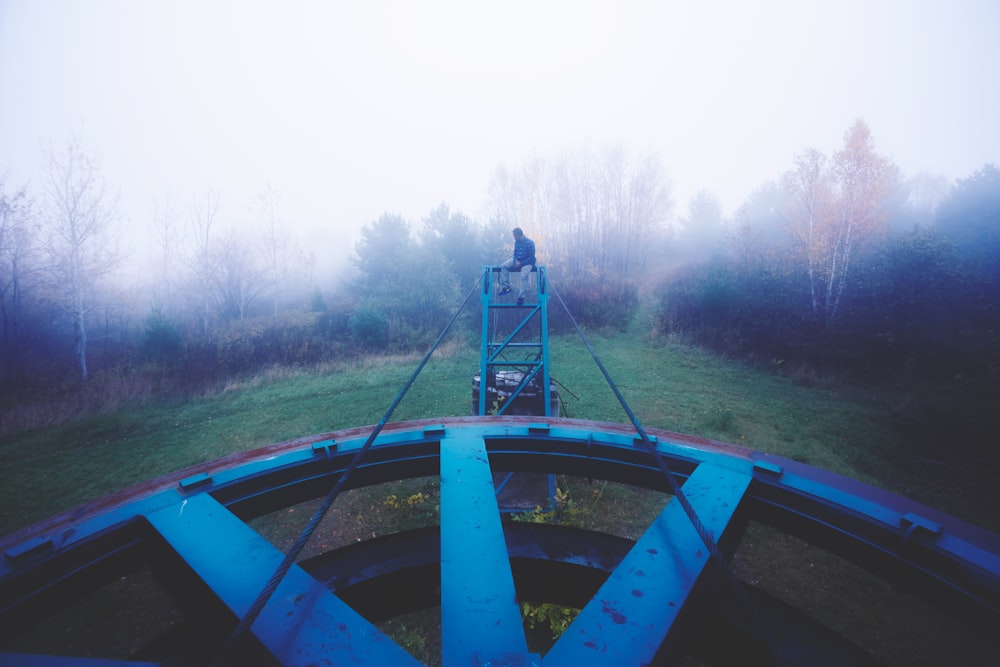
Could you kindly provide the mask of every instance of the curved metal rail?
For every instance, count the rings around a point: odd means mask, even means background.
[[[440,526],[370,540],[315,556],[292,567],[252,628],[252,638],[230,657],[234,664],[420,664],[373,624],[406,611],[440,605],[443,665],[670,665],[692,652],[710,664],[726,664],[738,655],[744,663],[767,653],[724,590],[700,539],[676,502],[670,502],[637,542],[561,526],[503,522],[494,497],[492,470],[551,472],[615,481],[667,492],[665,481],[632,429],[626,425],[541,417],[476,417],[388,424],[349,481],[352,487],[430,475],[440,475]],[[326,494],[372,429],[357,428],[270,446],[225,458],[155,480],[0,539],[0,648],[49,614],[135,567],[148,566],[197,629],[196,640],[179,632],[145,653],[157,664],[210,661],[280,561],[283,554],[245,523],[250,519]],[[854,562],[952,614],[987,637],[1000,625],[1000,537],[914,502],[803,464],[718,442],[650,429],[649,434],[701,519],[728,556],[736,550],[749,520],[768,524]],[[782,655],[795,664],[867,664],[868,657],[809,624],[765,595],[750,591],[765,622],[796,629],[777,634]],[[529,651],[518,600],[546,601],[580,608],[580,614],[543,657]],[[37,664],[38,657],[0,652],[0,664]]]

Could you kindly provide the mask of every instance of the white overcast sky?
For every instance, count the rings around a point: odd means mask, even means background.
[[[790,168],[794,154],[809,146],[832,154],[854,118],[866,119],[879,151],[894,159],[908,176],[925,171],[955,180],[1000,159],[1000,0],[577,1],[333,2],[222,0],[0,0],[0,173],[9,191],[38,180],[45,142],[65,143],[74,132],[101,164],[106,182],[121,191],[120,216],[135,234],[149,223],[154,201],[169,194],[182,207],[209,188],[221,195],[220,223],[245,224],[251,200],[269,185],[283,199],[280,213],[319,257],[338,262],[349,255],[358,229],[387,211],[401,213],[415,224],[441,201],[481,220],[490,176],[500,162],[509,165],[578,148],[623,145],[634,154],[655,151],[675,186],[676,213],[684,213],[689,197],[702,187],[718,195],[729,215],[756,186]]]

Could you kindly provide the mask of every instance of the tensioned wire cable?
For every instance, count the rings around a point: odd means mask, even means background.
[[[212,662],[213,667],[220,666],[254,623],[309,540],[356,468],[370,449],[376,438],[404,397],[436,349],[468,303],[472,295],[479,287],[482,275],[451,319],[443,329],[357,453],[353,457],[260,593],[251,605]],[[682,508],[709,552],[737,593],[765,641],[776,664],[782,664],[778,650],[766,628],[761,622],[743,588],[719,549],[713,537],[701,521],[673,476],[669,468],[652,443],[634,413],[557,291],[553,286],[552,291],[628,416],[648,451],[657,464]]]
[[[480,280],[476,282],[455,314],[443,329],[372,431],[361,448],[352,458],[283,559],[265,586],[240,620],[238,624],[212,662],[213,667],[225,664],[224,661],[256,620],[313,534],[352,474],[368,452],[376,438],[404,397],[436,349],[479,287]]]
[[[711,558],[717,565],[725,578],[733,589],[748,612],[754,625],[767,647],[774,664],[783,665],[780,651],[755,609],[744,588],[721,552],[712,534],[702,522],[663,458],[650,439],[633,411],[556,289],[550,284],[551,290],[557,299],[621,405],[640,437],[643,444],[668,483],[672,493],[707,549]]]

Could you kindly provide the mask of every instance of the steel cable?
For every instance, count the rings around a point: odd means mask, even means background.
[[[455,314],[443,329],[372,431],[359,451],[355,454],[285,556],[267,583],[243,616],[211,664],[214,667],[225,665],[224,661],[256,620],[311,537],[356,468],[370,449],[374,441],[404,397],[433,353],[464,309],[479,286],[478,280]]]
[[[746,609],[760,636],[766,645],[775,665],[780,666],[784,664],[779,650],[766,626],[761,620],[741,583],[726,560],[711,533],[702,522],[688,499],[675,479],[667,464],[650,439],[638,419],[563,300],[554,286],[549,286],[554,294],[633,425],[647,451],[655,462],[669,485],[672,493],[707,549],[711,558],[718,566],[724,577],[730,584]]]

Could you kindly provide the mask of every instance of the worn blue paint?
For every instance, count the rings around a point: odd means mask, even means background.
[[[525,304],[521,307],[499,299],[493,283],[498,267],[486,266],[483,270],[481,298],[482,316],[481,325],[480,374],[480,389],[478,399],[477,414],[486,415],[488,408],[488,379],[492,373],[504,368],[515,368],[524,372],[522,383],[512,394],[509,400],[499,407],[497,414],[504,414],[531,380],[540,376],[543,408],[540,414],[551,417],[552,403],[548,345],[548,302],[547,267],[536,266],[535,294],[527,296]],[[511,319],[510,313],[515,313],[520,318],[507,333],[498,332],[493,325],[494,317],[499,312],[509,313],[505,320]],[[533,319],[539,322],[539,333],[536,339],[528,342],[514,342],[518,335]]]
[[[377,665],[420,665],[410,655],[299,567],[293,564],[252,628],[255,637],[284,665],[322,664],[328,658],[338,663]],[[147,518],[153,527],[237,618],[245,613],[282,560],[283,554],[209,495],[201,494],[184,500],[179,505],[155,511]]]
[[[147,525],[164,539],[229,607],[235,617],[248,606],[282,556],[233,513],[273,493],[289,504],[313,498],[335,478],[366,439],[362,428],[266,448],[229,462],[214,462],[149,484],[144,492],[94,505],[0,538],[0,634],[20,621],[27,607],[72,603],[72,586],[65,600],[49,597],[61,578],[87,577],[106,554],[93,550],[98,541],[110,550],[147,538],[135,527]],[[737,505],[747,518],[795,527],[796,534],[867,566],[879,560],[881,574],[905,574],[905,590],[992,632],[1000,623],[1000,538],[919,503],[801,463],[731,446],[723,447],[654,429],[657,450],[684,485],[684,491],[717,538]],[[484,451],[511,471],[543,469],[646,485],[656,482],[656,470],[624,425],[538,417],[472,417],[463,419],[393,424],[377,439],[363,471],[369,483],[393,480],[409,466],[429,460],[442,466],[442,550],[457,550],[441,564],[443,621],[454,628],[473,623],[467,591],[483,585],[482,599],[496,594],[497,606],[480,610],[502,622],[497,632],[447,631],[444,650],[451,664],[485,664],[484,645],[496,661],[530,660],[519,633],[511,630],[514,605],[497,516],[486,499],[470,500],[489,491],[483,478],[490,470]],[[643,548],[684,555],[694,546],[691,527],[672,504],[634,551],[632,565],[620,564],[607,585],[545,660],[591,664],[583,644],[593,638],[627,647],[615,650],[620,665],[640,665],[658,640],[670,642],[682,612],[672,611],[671,600],[686,609],[699,598],[699,558],[678,558],[676,570],[654,560]],[[415,664],[410,657],[296,565],[253,629],[284,664],[298,664],[291,652],[303,648],[316,662],[366,660],[373,664]],[[638,580],[630,566],[647,573],[655,566],[665,566],[648,588],[630,587]],[[452,470],[479,480],[472,496]],[[164,548],[158,539],[148,541],[135,553]],[[0,654],[0,665],[21,659],[14,654]],[[496,570],[506,583],[495,589]],[[642,628],[652,628],[650,639],[640,634]],[[324,651],[316,643],[332,639]],[[350,643],[339,627],[350,629]],[[180,484],[195,477],[204,483]]]
[[[678,503],[672,499],[542,661],[545,667],[589,665],[648,665],[664,643],[683,644],[682,638],[668,636],[676,620],[686,606],[709,563],[709,551]],[[749,487],[748,477],[720,468],[701,464],[681,488],[705,526],[715,536],[722,535]]]
[[[499,513],[485,442],[480,437],[445,437],[441,443],[441,483],[440,488],[441,534],[442,664],[447,667],[506,663],[495,661],[512,654],[527,655],[527,647]]]

